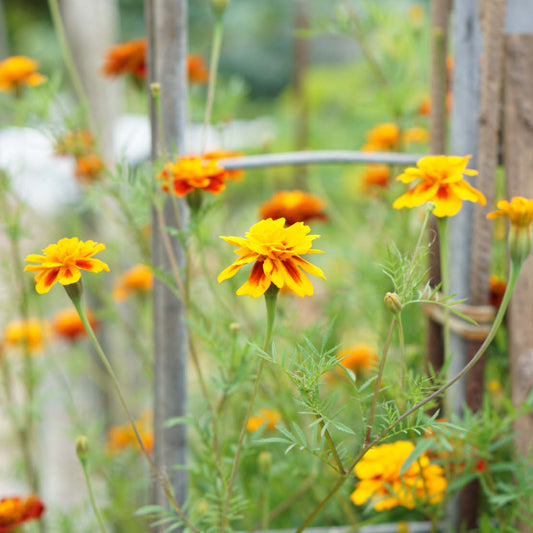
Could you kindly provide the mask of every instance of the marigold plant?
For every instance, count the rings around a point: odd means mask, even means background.
[[[364,189],[368,190],[375,187],[384,188],[388,188],[391,173],[390,166],[385,164],[373,164],[366,166],[363,176],[362,184]]]
[[[316,196],[300,190],[295,190],[291,191],[277,191],[272,198],[260,206],[260,217],[264,219],[270,218],[274,219],[281,218],[285,218],[287,225],[291,225],[297,222],[302,222],[306,223],[314,219],[326,221],[327,217],[324,211],[325,207],[325,202]]]
[[[385,444],[371,448],[355,467],[355,473],[359,480],[354,491],[351,495],[352,502],[356,505],[362,505],[370,501],[376,511],[386,510],[399,506],[411,509],[419,504],[423,505],[439,503],[444,498],[447,482],[444,476],[444,470],[439,465],[431,464],[429,459],[425,453],[421,454],[417,460],[402,474],[401,470],[403,465],[414,449],[414,443],[407,441],[398,441],[391,444]]]
[[[362,146],[361,150],[366,151],[378,151],[391,150],[397,146],[400,139],[400,129],[395,123],[382,123],[369,130],[366,134],[366,143]]]
[[[119,426],[115,426],[109,429],[106,449],[110,455],[116,455],[130,448],[141,449],[131,424],[126,424]],[[140,436],[147,451],[151,453],[153,449],[154,439],[151,418],[151,413],[146,413],[135,421]]]
[[[478,174],[477,170],[466,169],[470,156],[428,156],[419,160],[416,167],[409,167],[396,179],[404,183],[410,183],[415,180],[420,180],[413,188],[396,200],[393,204],[394,209],[400,209],[404,207],[410,208],[421,205],[427,202],[435,203],[434,215],[438,217],[454,216],[460,210],[463,200],[479,203],[485,206],[486,200],[483,194],[463,179],[463,175],[473,176]]]
[[[116,301],[123,301],[132,293],[138,292],[142,293],[150,291],[153,286],[153,274],[150,268],[145,265],[139,264],[129,269],[117,279],[113,291],[113,299]]]
[[[75,176],[83,183],[89,183],[101,177],[104,169],[104,164],[101,158],[97,155],[93,153],[89,153],[89,154],[82,156],[76,158]]]
[[[77,312],[74,308],[66,308],[56,313],[51,322],[52,330],[56,335],[68,341],[72,342],[81,337],[86,336],[86,330]],[[97,325],[97,321],[93,313],[89,310],[85,308],[85,313],[92,328],[95,329]]]
[[[89,153],[92,151],[95,145],[95,140],[91,131],[87,129],[78,129],[69,131],[59,136],[56,140],[54,148],[55,153],[62,156],[67,155],[71,155],[75,157],[80,157]]]
[[[26,498],[16,497],[12,497],[0,499],[0,533],[8,533],[14,530],[23,524],[30,521],[39,519],[45,511],[45,506],[39,497],[33,495]]]
[[[139,38],[116,45],[110,48],[107,54],[103,68],[104,74],[108,76],[117,76],[126,74],[130,74],[139,79],[144,79],[146,74],[146,39]]]
[[[323,252],[311,249],[313,240],[319,237],[318,235],[308,235],[310,228],[301,222],[296,223],[286,228],[284,217],[276,220],[270,219],[261,221],[252,226],[246,234],[246,238],[221,236],[221,238],[230,244],[240,247],[234,252],[241,257],[219,274],[218,279],[219,283],[234,276],[240,268],[255,261],[247,282],[237,290],[237,295],[249,295],[253,297],[258,297],[264,294],[272,283],[280,289],[286,287],[300,297],[313,295],[313,287],[307,277],[301,270],[325,279],[322,270],[301,258],[301,255]]]
[[[26,257],[26,261],[40,264],[34,265],[26,265],[25,270],[38,273],[35,279],[37,293],[42,294],[47,293],[58,280],[62,285],[74,284],[81,279],[81,270],[97,273],[104,270],[109,271],[108,265],[100,260],[92,258],[92,256],[105,249],[105,245],[91,240],[87,241],[80,241],[77,237],[60,239],[56,244],[51,244],[42,250],[44,255],[31,254]]]
[[[37,72],[39,65],[37,61],[25,56],[12,56],[0,62],[0,92],[12,92],[20,90],[23,86],[34,87],[40,85],[46,80],[46,77]]]

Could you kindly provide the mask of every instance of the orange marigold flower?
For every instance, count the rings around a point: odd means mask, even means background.
[[[83,182],[90,182],[98,179],[101,175],[104,168],[104,164],[100,157],[93,153],[91,153],[84,156],[77,157],[76,160],[75,176]]]
[[[35,279],[37,293],[42,294],[47,293],[58,280],[62,285],[69,285],[81,280],[81,270],[97,273],[104,270],[109,271],[109,265],[91,256],[105,249],[105,245],[91,241],[80,241],[77,237],[60,239],[56,244],[51,244],[41,251],[44,255],[31,254],[26,257],[24,261],[39,263],[38,265],[26,265],[25,270],[38,273]]]
[[[38,318],[30,318],[26,320],[16,320],[9,322],[6,326],[4,333],[4,340],[6,347],[18,347],[23,348],[27,347],[30,353],[35,353],[41,351],[44,345],[44,341],[46,334],[46,327]]]
[[[225,189],[224,176],[225,171],[223,167],[219,166],[216,160],[205,160],[199,157],[184,156],[179,158],[177,162],[173,163],[167,163],[164,168],[156,177],[163,181],[162,189],[169,194],[171,188],[177,196],[182,197],[196,189],[200,189],[210,192],[214,194],[218,194]]]
[[[52,330],[59,336],[71,342],[87,334],[80,317],[74,308],[67,308],[57,312],[52,321]],[[97,322],[95,316],[90,310],[86,309],[85,312],[87,318],[93,330],[97,326]]]
[[[265,408],[261,408],[258,415],[251,416],[248,421],[247,426],[247,430],[252,433],[258,431],[262,426],[266,424],[266,430],[274,430],[276,426],[279,422],[281,418],[278,411]]]
[[[219,150],[214,151],[203,154],[203,158],[207,160],[215,160],[242,156],[244,154],[240,152],[229,151]],[[237,181],[241,180],[244,176],[245,172],[241,169],[236,169],[226,170],[222,179],[228,180]]]
[[[466,168],[470,156],[461,157],[457,156],[427,156],[419,160],[416,167],[409,167],[396,179],[406,184],[418,179],[422,180],[408,192],[400,197],[392,204],[396,210],[405,207],[410,208],[421,205],[427,202],[433,202],[436,206],[432,213],[438,217],[453,216],[460,210],[463,200],[467,200],[485,205],[486,201],[484,195],[463,179],[463,174],[470,175],[478,175],[477,171]]]
[[[500,306],[503,299],[503,296],[507,287],[507,280],[502,279],[495,275],[491,275],[489,279],[489,304],[497,308]]]
[[[0,499],[0,533],[8,533],[14,530],[24,523],[32,520],[39,519],[46,509],[43,503],[37,496],[32,495],[24,499],[20,497],[12,497]]]
[[[326,220],[327,217],[324,212],[325,204],[321,199],[314,195],[300,190],[295,190],[291,191],[277,191],[270,200],[262,204],[260,208],[260,217],[264,219],[270,218],[274,219],[285,218],[287,225],[291,225],[297,222],[307,222],[314,219],[322,220]]]
[[[126,271],[117,281],[113,290],[113,299],[116,301],[123,301],[133,292],[146,292],[151,290],[153,286],[153,274],[150,268],[144,265],[139,264]]]
[[[204,58],[201,54],[192,54],[188,56],[188,78],[190,83],[194,83],[203,84],[207,83],[209,79],[209,72],[206,65]]]
[[[46,77],[37,72],[39,65],[37,61],[25,56],[12,56],[0,62],[0,92],[11,92],[19,90],[23,86],[35,87],[43,83],[46,79]]]
[[[311,249],[313,240],[319,237],[318,235],[308,235],[310,228],[301,222],[296,223],[286,228],[284,217],[274,220],[269,218],[261,221],[252,226],[246,234],[246,238],[221,236],[221,238],[230,244],[240,247],[234,252],[241,257],[230,266],[221,272],[217,279],[219,283],[234,276],[241,267],[255,261],[248,279],[237,291],[237,295],[249,295],[256,298],[265,293],[272,283],[280,289],[285,287],[301,297],[313,294],[313,287],[307,277],[301,270],[325,279],[322,270],[303,259],[299,256],[314,253],[322,253],[321,251]]]
[[[404,473],[400,474],[402,466],[414,449],[414,444],[408,441],[398,441],[391,444],[386,444],[374,447],[369,450],[355,467],[355,473],[360,480],[351,496],[351,500],[356,505],[360,505],[370,502],[376,511],[386,510],[399,506],[412,509],[419,503],[423,505],[432,504],[442,501],[447,485],[443,470],[440,466],[431,464],[426,453],[421,454],[417,460]]]
[[[141,80],[145,78],[146,72],[146,38],[138,38],[140,39],[131,40],[121,44],[116,45],[110,48],[107,54],[103,68],[104,74],[108,76],[117,76],[130,73],[136,78]]]
[[[75,130],[69,131],[59,137],[56,141],[54,150],[57,155],[72,155],[76,157],[80,157],[91,152],[95,144],[95,140],[93,135],[89,129],[82,129],[80,130]]]
[[[395,123],[383,123],[376,126],[366,133],[366,144],[360,149],[364,151],[373,151],[390,150],[396,147],[400,138],[400,129]]]
[[[339,364],[357,374],[359,374],[373,367],[378,360],[375,349],[368,345],[363,343],[344,351],[338,354]]]
[[[383,164],[373,164],[367,165],[363,175],[363,179],[362,184],[365,189],[370,189],[374,187],[387,188],[389,184],[390,175],[391,173],[389,165]]]
[[[131,424],[127,424],[120,426],[115,426],[110,429],[108,433],[107,450],[110,455],[115,455],[131,447],[136,447],[139,451],[140,447]],[[154,439],[152,427],[152,416],[150,412],[147,412],[138,419],[135,423],[140,435],[142,441],[147,451],[151,453],[153,449]]]
[[[403,131],[402,138],[404,143],[408,145],[411,144],[422,144],[428,142],[429,138],[429,133],[427,129],[422,127],[412,127],[407,129]]]

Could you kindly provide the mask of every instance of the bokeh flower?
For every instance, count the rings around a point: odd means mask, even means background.
[[[240,152],[220,150],[216,150],[214,151],[208,152],[203,155],[203,159],[210,160],[216,160],[243,156],[244,154]],[[245,174],[244,170],[240,169],[224,169],[224,174],[223,179],[225,180],[238,181],[242,179]]]
[[[301,258],[302,254],[321,253],[321,251],[311,249],[313,240],[319,237],[318,235],[308,235],[310,228],[301,222],[296,223],[286,228],[284,217],[274,220],[269,218],[254,224],[246,234],[246,238],[221,236],[221,238],[230,244],[240,247],[234,252],[241,257],[219,274],[218,279],[219,283],[234,276],[240,268],[255,261],[248,279],[237,291],[237,295],[249,295],[253,297],[258,297],[265,293],[272,283],[280,289],[285,287],[301,297],[313,294],[313,288],[309,280],[302,270],[325,280],[322,270]]]
[[[405,207],[410,208],[421,205],[427,202],[435,203],[434,215],[438,217],[453,216],[460,210],[463,200],[467,200],[485,205],[486,201],[484,195],[462,178],[464,174],[472,176],[477,175],[478,171],[466,168],[470,156],[428,156],[420,159],[416,167],[409,167],[396,179],[406,184],[418,179],[422,180],[410,190],[395,201],[392,206],[397,209]]]
[[[495,275],[491,275],[489,278],[489,304],[497,308],[501,305],[505,291],[507,287],[507,281]]]
[[[57,138],[54,149],[55,154],[63,156],[67,155],[71,155],[75,157],[80,157],[89,153],[91,153],[95,145],[95,139],[91,131],[87,129],[79,129],[68,131]]]
[[[70,342],[72,342],[86,335],[86,331],[80,318],[77,312],[74,308],[68,308],[58,311],[53,319],[51,324],[53,332],[60,337]],[[85,308],[85,314],[92,328],[95,329],[97,325],[97,321],[93,313],[89,310]]]
[[[89,153],[89,154],[82,156],[76,158],[75,176],[82,182],[89,183],[101,177],[104,168],[104,164],[101,158],[97,155],[93,153]]]
[[[153,274],[150,268],[145,265],[139,264],[129,269],[117,279],[113,291],[113,299],[116,301],[123,301],[132,293],[144,293],[150,291],[153,286]]]
[[[38,496],[33,495],[26,498],[16,497],[11,497],[0,499],[0,533],[8,533],[13,531],[24,523],[33,520],[39,519],[45,511],[45,506]]]
[[[402,138],[403,142],[407,145],[414,144],[423,144],[429,142],[429,131],[425,128],[417,126],[418,127],[414,127],[405,129],[402,133]]]
[[[258,431],[264,424],[267,430],[274,430],[276,426],[280,421],[281,417],[278,411],[265,408],[261,408],[259,411],[259,414],[251,416],[250,417],[247,424],[247,431],[252,432],[252,433]]]
[[[27,348],[29,352],[33,354],[42,351],[46,334],[46,325],[40,320],[36,318],[29,318],[26,320],[13,320],[6,325],[4,332],[4,342],[6,347],[16,347],[24,349]]]
[[[188,194],[196,189],[200,189],[214,194],[218,194],[225,189],[224,175],[225,171],[223,167],[219,166],[216,160],[205,160],[199,157],[182,156],[174,163],[167,163],[162,171],[158,173],[157,178],[162,181],[162,189],[168,193],[172,190],[177,196],[182,197]]]
[[[273,218],[271,219],[285,218],[286,225],[291,225],[297,222],[307,222],[314,219],[321,220],[326,220],[328,216],[324,213],[325,203],[315,195],[299,190],[292,191],[279,191],[275,193],[271,199],[261,205],[259,213],[262,219]]]
[[[369,345],[364,343],[362,343],[338,353],[339,364],[344,367],[352,371],[357,375],[359,375],[374,367],[378,360],[377,354],[375,349]]]
[[[422,453],[416,461],[402,474],[400,473],[403,465],[415,447],[413,443],[408,441],[398,441],[391,444],[385,444],[371,448],[355,467],[355,473],[359,480],[354,491],[351,495],[352,502],[356,505],[362,505],[368,502],[372,504],[376,511],[386,510],[399,506],[411,509],[419,504],[424,505],[438,503],[443,499],[447,484],[442,467],[431,463],[426,453]]]
[[[203,84],[207,83],[209,78],[209,72],[204,59],[201,54],[192,54],[188,56],[187,68],[188,66],[188,79],[190,83]]]
[[[139,442],[130,423],[124,425],[112,427],[108,433],[107,443],[106,447],[107,451],[110,455],[116,455],[127,449],[132,448],[140,449]],[[147,411],[140,418],[134,421],[144,446],[150,454],[153,449],[154,439],[152,427],[152,416],[151,412]]]
[[[144,79],[146,74],[146,38],[138,38],[140,39],[131,40],[114,46],[110,48],[107,54],[103,68],[103,71],[106,76],[117,76],[127,74],[131,74],[136,78],[140,80]]]
[[[366,166],[363,176],[362,185],[365,190],[369,190],[376,187],[381,188],[388,188],[391,171],[389,165],[383,164],[372,164]]]
[[[366,134],[366,142],[361,149],[363,151],[382,151],[391,150],[398,146],[400,138],[400,129],[395,123],[382,123],[369,130]]]
[[[47,293],[58,280],[62,285],[72,285],[81,279],[81,270],[97,273],[104,270],[109,271],[109,265],[91,256],[105,249],[105,245],[91,241],[80,241],[77,237],[60,239],[56,244],[51,244],[41,251],[44,255],[31,254],[26,257],[24,261],[39,263],[38,265],[26,265],[25,270],[38,273],[35,279],[37,293],[42,294]]]
[[[37,72],[39,65],[37,61],[25,56],[11,56],[0,62],[0,92],[14,92],[19,91],[23,86],[35,87],[43,83],[46,79],[46,77]]]

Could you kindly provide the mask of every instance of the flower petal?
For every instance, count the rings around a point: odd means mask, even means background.
[[[58,280],[60,269],[60,267],[52,269],[48,269],[44,271],[37,275],[35,279],[36,283],[36,292],[39,294],[43,294],[47,293],[50,289]]]
[[[264,294],[271,284],[271,282],[265,274],[264,274],[262,261],[257,261],[254,265],[247,281],[236,292],[237,295],[249,295],[256,298]]]
[[[72,265],[68,265],[60,268],[58,277],[58,281],[63,285],[67,285],[75,283],[81,278],[81,273],[79,269]]]
[[[453,191],[450,186],[439,187],[438,194],[431,200],[436,204],[436,208],[434,209],[433,214],[438,217],[453,216],[461,209],[462,204],[461,200]]]

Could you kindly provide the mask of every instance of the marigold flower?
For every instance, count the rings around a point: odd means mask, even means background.
[[[355,505],[361,505],[367,502],[371,503],[376,511],[388,510],[397,506],[401,506],[412,509],[419,503],[426,505],[440,502],[443,498],[447,485],[443,470],[440,466],[432,464],[425,453],[421,454],[418,459],[408,468],[404,474],[400,474],[401,468],[414,449],[414,444],[408,441],[397,441],[397,442],[374,447],[369,450],[355,467],[355,473],[360,480],[350,498]]]
[[[93,153],[76,158],[75,176],[83,182],[92,182],[100,177],[104,168],[104,164],[101,158],[95,154]]]
[[[244,154],[240,152],[219,150],[215,150],[217,151],[208,152],[203,155],[203,159],[210,160],[214,160],[223,159],[242,156]],[[241,169],[232,169],[230,170],[224,169],[225,171],[223,178],[225,180],[240,181],[244,176],[245,172]]]
[[[162,171],[158,173],[157,178],[163,181],[162,189],[169,194],[171,188],[177,196],[182,197],[196,189],[200,189],[210,192],[214,194],[218,194],[225,189],[224,176],[225,171],[223,167],[219,166],[216,160],[207,160],[197,157],[184,156],[179,158],[177,162],[173,163],[167,163]]]
[[[54,149],[56,154],[61,156],[68,155],[72,155],[76,157],[81,157],[91,152],[95,144],[95,140],[93,135],[89,129],[79,129],[66,132],[66,133],[58,137]]]
[[[351,370],[356,374],[359,374],[374,366],[378,360],[375,349],[369,345],[362,343],[338,354],[339,364],[344,367]]]
[[[206,65],[204,58],[201,54],[192,54],[188,56],[188,78],[190,83],[204,84],[208,82],[209,76],[209,72]]]
[[[362,183],[364,188],[368,190],[374,187],[387,188],[389,184],[390,175],[391,173],[389,165],[383,164],[373,164],[367,165],[363,175],[363,179]]]
[[[116,301],[123,301],[133,292],[147,292],[151,290],[153,286],[153,274],[150,268],[144,265],[139,264],[126,271],[117,281],[113,290],[113,299]]]
[[[428,142],[429,138],[429,133],[427,129],[422,127],[412,127],[407,129],[403,131],[402,136],[403,142],[408,145],[413,144],[422,144]]]
[[[121,426],[115,426],[110,429],[108,433],[107,450],[110,455],[115,455],[131,447],[140,448],[139,444],[132,426],[129,423]],[[153,431],[151,427],[152,423],[152,416],[149,411],[135,421],[135,423],[142,441],[147,451],[151,453],[153,449],[154,440]]]
[[[4,333],[4,340],[6,347],[16,347],[27,348],[30,353],[38,352],[42,350],[44,345],[44,341],[46,334],[46,327],[38,318],[30,318],[27,320],[16,320],[9,322],[6,326]]]
[[[39,519],[46,509],[43,503],[37,496],[32,495],[24,499],[20,497],[12,497],[0,499],[0,533],[8,533],[14,530],[24,523],[32,520]]]
[[[25,56],[12,56],[0,62],[0,92],[11,92],[19,90],[22,86],[35,87],[43,83],[46,79],[46,77],[37,72],[39,65],[37,61]]]
[[[375,151],[390,150],[397,146],[400,138],[400,129],[395,123],[383,123],[376,126],[366,133],[366,142],[361,149],[364,151]]]
[[[103,68],[104,74],[108,76],[117,76],[130,73],[136,78],[141,80],[145,78],[146,72],[146,38],[141,38],[132,40],[114,46],[110,48],[107,54]]]
[[[291,191],[277,191],[270,200],[262,204],[260,208],[260,216],[262,219],[273,218],[271,219],[285,218],[287,225],[291,225],[297,222],[307,222],[313,219],[322,220],[328,219],[324,212],[325,204],[321,199],[314,195],[300,190],[295,190]]]
[[[221,272],[217,279],[219,283],[234,276],[241,267],[255,261],[247,282],[237,290],[237,295],[249,295],[253,297],[258,297],[265,293],[272,283],[280,289],[285,287],[301,297],[313,294],[313,288],[308,278],[300,269],[308,273],[325,279],[322,270],[303,259],[299,256],[314,253],[323,253],[320,251],[311,249],[313,240],[319,237],[318,235],[307,235],[311,229],[300,221],[286,228],[284,217],[274,220],[269,218],[254,224],[246,234],[246,238],[221,236],[221,238],[230,244],[240,247],[234,252],[241,257],[230,266]]]
[[[86,335],[86,331],[82,322],[77,312],[74,308],[67,308],[57,312],[52,321],[52,329],[54,333],[68,341],[72,342],[82,336]],[[97,326],[97,322],[95,316],[90,310],[86,309],[85,312],[87,318],[93,330]]]
[[[493,395],[502,393],[503,389],[502,385],[500,381],[496,379],[493,379],[488,382],[487,387],[489,393],[493,394]]]
[[[24,261],[41,263],[37,265],[26,265],[25,270],[38,273],[35,279],[37,293],[42,294],[47,293],[54,284],[58,281],[63,285],[75,284],[81,277],[80,269],[95,273],[103,271],[109,271],[108,265],[100,260],[92,258],[93,255],[105,249],[105,245],[91,241],[80,241],[77,237],[60,239],[56,244],[51,244],[42,250],[44,255],[31,254],[26,257]]]
[[[276,426],[280,421],[281,417],[278,411],[265,408],[261,408],[258,415],[251,416],[248,421],[247,426],[247,430],[252,433],[258,431],[262,426],[266,424],[266,430],[274,430]]]
[[[418,179],[422,180],[408,192],[400,197],[393,203],[393,207],[397,209],[405,207],[410,208],[421,205],[427,202],[433,202],[436,206],[432,213],[437,217],[452,216],[458,212],[462,205],[462,200],[467,200],[485,205],[486,200],[483,194],[463,179],[463,174],[474,176],[479,173],[475,170],[466,168],[470,156],[427,156],[419,160],[416,167],[409,167],[396,179],[406,184]]]

